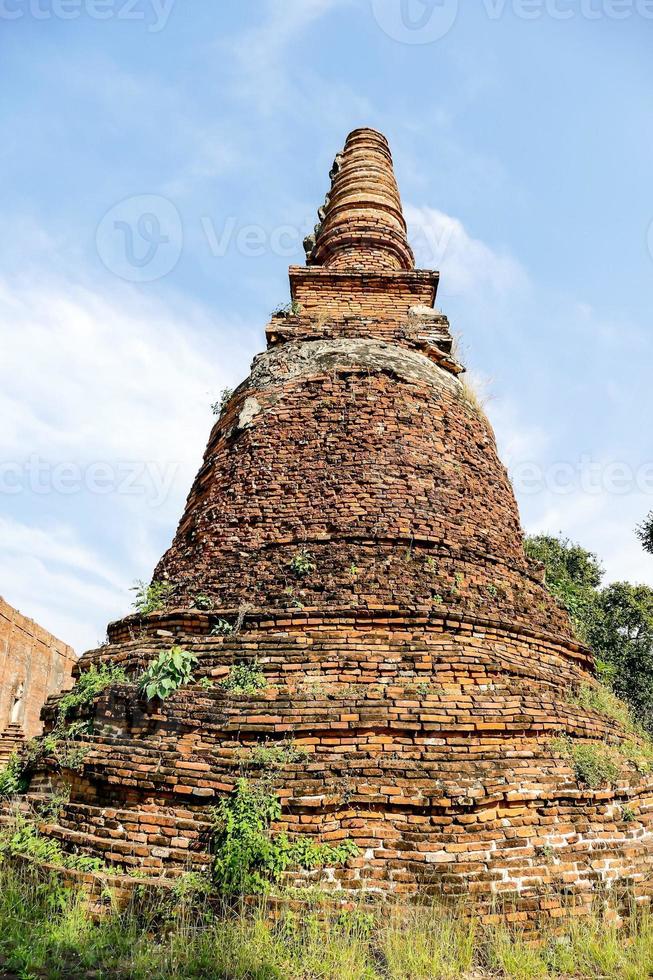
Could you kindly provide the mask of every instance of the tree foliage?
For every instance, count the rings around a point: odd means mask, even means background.
[[[644,548],[648,553],[653,554],[653,511],[652,511],[637,529],[637,534]]]
[[[603,568],[595,555],[569,540],[546,535],[526,538],[525,546],[527,554],[531,559],[542,562],[545,566],[546,584],[549,590],[562,606],[568,611],[577,635],[584,642],[589,642],[589,637],[598,614],[598,591],[603,575]]]
[[[653,733],[653,588],[621,581],[602,587],[603,569],[595,555],[568,540],[549,536],[529,537],[525,543],[527,555],[545,564],[547,587],[562,606],[568,611],[577,636],[591,647],[595,654],[599,671],[615,693],[628,703],[638,723]]]

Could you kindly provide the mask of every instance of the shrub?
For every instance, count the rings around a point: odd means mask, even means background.
[[[139,579],[131,590],[136,592],[136,598],[133,604],[133,608],[142,615],[146,615],[160,610],[164,607],[174,591],[174,587],[171,583],[163,581],[153,581],[148,585]]]
[[[223,682],[224,689],[233,695],[251,695],[267,687],[267,680],[257,661],[250,663],[244,663],[236,664],[232,667],[228,676]]]
[[[305,578],[312,574],[316,569],[316,565],[313,561],[312,556],[307,550],[303,549],[295,554],[289,563],[292,571],[299,578]]]
[[[60,722],[64,722],[73,709],[89,705],[110,686],[127,683],[129,679],[124,668],[118,665],[108,664],[103,664],[99,666],[92,665],[85,671],[80,674],[73,689],[65,694],[58,703],[58,717]]]
[[[19,755],[14,753],[10,758],[4,767],[0,771],[0,800],[7,800],[25,791],[27,787],[27,783],[24,764]]]
[[[164,700],[181,687],[193,682],[192,671],[194,666],[197,662],[197,657],[178,646],[174,646],[170,650],[162,651],[156,659],[152,661],[140,679],[139,684],[140,690],[149,701],[155,698]]]
[[[239,779],[233,792],[213,810],[214,828],[214,853],[213,876],[218,891],[225,896],[266,893],[283,873],[293,867],[316,868],[341,864],[359,852],[352,840],[336,845],[323,844],[303,835],[291,839],[286,833],[271,833],[271,825],[281,817],[281,805],[276,795],[262,786],[254,788],[246,779]]]
[[[32,740],[18,753],[14,754],[5,767],[0,772],[0,799],[7,799],[25,792],[28,788],[30,775],[45,756],[51,756],[60,768],[81,770],[87,751],[86,747],[78,743],[80,737],[90,732],[91,724],[90,720],[79,720],[71,723],[67,719],[74,710],[88,706],[105,690],[113,684],[124,683],[128,680],[125,670],[119,666],[109,665],[93,666],[81,673],[73,689],[60,697],[54,726],[51,732]]]
[[[611,690],[603,684],[582,684],[570,694],[570,702],[579,706],[584,709],[595,711],[616,722],[629,733],[636,734],[644,739],[648,739],[648,736],[639,724],[635,721],[630,707]]]

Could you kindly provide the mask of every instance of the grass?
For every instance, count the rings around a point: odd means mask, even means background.
[[[628,705],[614,694],[609,688],[601,684],[582,684],[569,695],[570,703],[575,704],[587,710],[593,710],[618,723],[629,733],[645,737],[645,733],[635,720]]]
[[[643,774],[649,774],[653,769],[653,740],[636,722],[629,707],[608,688],[601,684],[584,684],[569,692],[568,701],[586,711],[593,710],[613,722],[627,734],[627,738],[611,743],[604,741],[575,741],[565,734],[550,741],[552,749],[567,758],[573,766],[578,781],[593,789],[605,785],[615,785],[630,765]]]
[[[190,978],[218,980],[464,980],[474,978],[605,978],[609,980],[639,980],[653,971],[653,915],[640,909],[621,930],[597,917],[573,921],[554,932],[541,934],[538,946],[528,942],[521,933],[502,926],[487,927],[444,908],[385,908],[374,914],[361,908],[346,912],[287,908],[275,915],[263,904],[252,909],[234,908],[213,912],[196,890],[181,888],[172,898],[148,905],[144,898],[124,912],[113,911],[98,923],[89,918],[81,894],[63,888],[55,877],[39,876],[34,869],[0,864],[0,968],[25,980],[34,977],[58,980],[77,976],[122,980],[175,980]]]

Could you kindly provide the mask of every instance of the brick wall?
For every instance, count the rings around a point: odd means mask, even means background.
[[[76,660],[73,649],[12,607],[0,596],[0,733],[5,731],[14,721],[29,738],[41,732],[40,711],[48,697],[72,686],[71,673]]]

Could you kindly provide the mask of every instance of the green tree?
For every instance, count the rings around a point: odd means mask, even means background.
[[[546,573],[545,584],[561,605],[568,611],[577,636],[593,650],[600,675],[616,694],[629,704],[637,721],[653,733],[653,588],[621,581],[601,588],[603,569],[595,555],[566,539],[542,535],[525,539],[525,550],[531,558],[543,562]]]
[[[653,554],[653,510],[651,512],[641,525],[637,528],[636,532],[644,548],[648,553]]]
[[[601,591],[599,597],[600,614],[589,630],[588,641],[597,656],[599,669],[609,681],[615,693],[629,704],[636,718],[648,731],[653,733],[653,589],[644,585],[636,585],[626,582],[612,583]]]
[[[560,605],[568,611],[575,631],[580,640],[587,643],[600,615],[599,602],[599,589],[604,573],[602,566],[595,555],[569,540],[546,535],[527,537],[524,548],[529,557],[545,565],[545,583]]]

